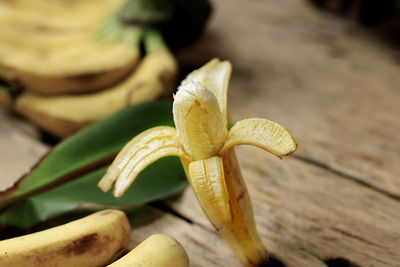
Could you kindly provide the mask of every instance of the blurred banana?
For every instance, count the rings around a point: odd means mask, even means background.
[[[103,210],[78,220],[56,227],[39,232],[6,240],[0,241],[0,266],[19,266],[30,267],[63,266],[77,266],[94,267],[103,266],[110,263],[119,257],[127,248],[130,238],[131,230],[129,222],[127,218],[123,212],[116,210]]]
[[[50,95],[89,92],[102,89],[110,86],[121,80],[131,72],[140,59],[139,43],[141,32],[126,26],[123,31],[118,24],[110,24],[112,29],[106,33],[112,35],[120,30],[120,39],[114,38],[113,42],[106,42],[97,37],[97,33],[104,23],[105,18],[114,15],[125,0],[103,0],[99,3],[94,1],[76,1],[68,4],[62,1],[35,1],[19,0],[17,1],[0,1],[0,64],[0,77],[19,84],[24,88],[38,93]]]
[[[16,102],[16,110],[46,130],[60,137],[65,137],[85,126],[93,122],[109,116],[120,109],[127,106],[152,100],[163,94],[170,94],[175,83],[178,70],[176,61],[166,46],[162,45],[161,37],[155,37],[147,34],[145,38],[146,55],[137,68],[128,78],[119,84],[104,91],[85,95],[78,95],[47,97],[28,92],[21,95]]]
[[[189,259],[183,247],[175,240],[167,235],[156,234],[149,237],[127,254],[118,260],[107,266],[110,267],[130,267],[134,266],[153,267],[168,267],[172,266],[177,267],[189,267]]]
[[[228,132],[227,127],[227,94],[228,84],[231,72],[231,64],[214,59],[200,69],[193,72],[182,82],[174,98],[173,113],[176,129],[171,127],[155,127],[140,134],[131,140],[120,152],[98,185],[104,191],[108,191],[114,185],[113,195],[119,197],[123,195],[141,171],[159,158],[166,156],[179,156],[185,169],[189,181],[205,213],[218,231],[228,244],[244,266],[257,266],[267,261],[268,254],[257,231],[254,219],[251,202],[244,182],[242,177],[233,146],[243,144],[255,145],[272,153],[280,158],[294,152],[297,148],[296,142],[286,129],[274,122],[258,118],[248,119],[237,122]]]

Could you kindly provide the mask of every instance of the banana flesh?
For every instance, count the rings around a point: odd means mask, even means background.
[[[174,151],[170,150],[164,155],[175,155],[180,157],[189,181],[205,213],[238,258],[244,266],[258,266],[266,262],[268,258],[268,253],[257,231],[249,195],[245,185],[235,153],[234,146],[243,144],[254,145],[266,150],[279,157],[288,155],[297,149],[297,144],[288,131],[280,125],[268,120],[255,118],[243,120],[236,123],[228,133],[227,126],[227,108],[226,104],[228,83],[231,71],[231,64],[214,59],[198,70],[194,71],[182,82],[174,99],[173,112],[176,132],[169,128],[170,136],[162,132],[165,127],[153,128],[142,133],[138,139],[153,138],[158,133],[163,142],[152,143],[155,156],[148,150],[142,156],[130,148],[138,142],[135,137],[122,151],[98,185],[105,191],[109,190],[115,183],[114,196],[120,196],[120,192],[125,192],[132,183],[132,172],[136,176],[140,170],[152,163],[154,159],[162,157],[164,153],[159,153],[165,143],[173,144]],[[140,165],[140,169],[133,171],[131,166]]]
[[[177,75],[177,64],[172,54],[166,49],[151,52],[144,57],[135,72],[122,82],[106,90],[100,92],[83,95],[75,95],[47,97],[28,92],[24,93],[17,99],[16,106],[17,111],[43,128],[57,136],[61,137],[65,137],[75,132],[81,128],[95,121],[97,121],[110,115],[124,107],[135,104],[152,100],[163,94],[171,92]]]
[[[130,267],[134,266],[157,267],[168,267],[172,266],[177,267],[189,267],[189,259],[183,247],[175,240],[167,235],[155,234],[148,238],[127,254],[107,267]]]
[[[39,232],[6,240],[0,241],[0,266],[22,266],[26,267],[67,266],[77,266],[94,267],[103,266],[110,263],[118,258],[127,248],[130,238],[131,230],[129,222],[127,218],[123,212],[115,210],[104,210],[78,220],[63,225]]]
[[[189,74],[187,78],[182,81],[181,88],[191,87],[191,82],[199,83],[214,93],[220,108],[222,115],[222,119],[225,126],[227,123],[227,98],[228,86],[230,77],[232,70],[232,66],[230,62],[226,61],[221,62],[217,59],[213,59],[198,70],[194,70],[193,72]]]
[[[96,36],[96,32],[105,18],[117,10],[125,2],[121,0],[101,0],[100,3],[92,1],[77,1],[70,5],[66,5],[63,1],[6,1],[0,2],[0,63],[0,76],[11,81],[16,81],[25,88],[41,94],[57,94],[95,91],[116,83],[128,75],[136,65],[140,57],[138,41],[128,42],[100,42]]]
[[[193,82],[186,83],[179,87],[177,93],[174,98],[173,112],[174,120],[178,135],[185,150],[190,156],[194,160],[206,159],[216,154],[223,145],[226,138],[227,132],[226,125],[224,125],[223,117],[219,107],[217,99],[214,93],[199,83]],[[207,127],[211,125],[213,127]]]

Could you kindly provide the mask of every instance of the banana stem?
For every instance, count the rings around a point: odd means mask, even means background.
[[[162,35],[159,31],[151,29],[150,29],[145,32],[144,44],[147,53],[149,53],[168,50],[168,46],[166,44]]]
[[[117,17],[117,13],[113,13],[106,18],[104,20],[100,27],[96,32],[96,35],[99,40],[103,42],[124,42],[129,44],[133,46],[138,46],[141,39],[143,30],[137,26],[128,26],[121,23]]]
[[[264,264],[268,261],[268,252],[261,240],[256,228],[252,207],[248,192],[241,173],[234,149],[231,149],[222,156],[223,160],[226,182],[232,209],[233,223],[219,230],[219,233],[228,244],[244,266],[252,267]]]

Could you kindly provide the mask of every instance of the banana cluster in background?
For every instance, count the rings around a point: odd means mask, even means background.
[[[177,73],[177,64],[159,32],[154,28],[123,24],[119,18],[119,14],[126,1],[122,0],[35,1],[23,0],[8,0],[0,2],[0,74],[0,78],[3,82],[0,86],[0,106],[13,110],[29,119],[45,130],[59,137],[65,137],[93,122],[102,119],[127,106],[156,99],[165,94],[170,95],[175,85]],[[144,52],[140,50],[143,44]]]

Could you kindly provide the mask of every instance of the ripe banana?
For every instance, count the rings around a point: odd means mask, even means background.
[[[93,122],[108,116],[122,108],[131,105],[152,100],[166,93],[171,93],[177,76],[177,64],[173,56],[167,48],[161,44],[161,37],[155,37],[148,34],[145,36],[146,55],[139,65],[136,71],[131,74],[127,79],[113,87],[103,91],[86,95],[78,95],[47,97],[28,92],[23,94],[17,99],[16,106],[16,110],[46,130],[60,137],[65,137],[85,126]]]
[[[127,218],[123,212],[116,210],[102,210],[86,217],[63,225],[39,232],[6,240],[0,241],[0,266],[22,266],[26,267],[67,266],[77,266],[94,267],[103,266],[110,263],[119,257],[127,248],[130,238],[131,230],[129,222]]]
[[[134,266],[153,267],[168,267],[172,266],[177,267],[189,267],[189,259],[183,247],[175,240],[167,235],[155,234],[148,238],[127,254],[107,267],[130,267]]]
[[[258,118],[248,119],[237,122],[228,132],[227,127],[227,92],[231,69],[230,63],[214,59],[200,69],[193,72],[182,82],[174,98],[173,113],[176,128],[168,127],[158,127],[152,128],[138,135],[127,144],[118,155],[98,185],[103,191],[107,191],[114,185],[113,195],[119,197],[123,195],[141,171],[153,162],[162,157],[174,155],[180,157],[191,185],[205,213],[218,231],[228,244],[244,266],[257,266],[267,261],[268,254],[256,229],[250,198],[241,174],[234,150],[234,145],[248,144],[257,146],[277,156],[282,157],[294,152],[297,148],[296,142],[286,129],[274,122]]]
[[[129,28],[121,30],[121,36],[113,42],[106,42],[99,39],[96,34],[106,18],[112,14],[123,4],[125,0],[101,0],[101,3],[85,3],[85,1],[78,1],[68,5],[61,1],[31,1],[21,0],[0,2],[0,65],[0,77],[10,81],[16,82],[23,87],[34,92],[51,95],[57,94],[95,91],[112,85],[126,77],[133,69],[139,60],[140,56],[139,46],[140,34],[132,33]],[[109,36],[114,31],[108,31]]]

